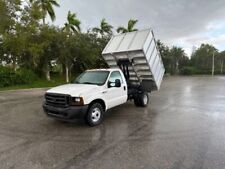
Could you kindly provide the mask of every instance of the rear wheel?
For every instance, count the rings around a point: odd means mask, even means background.
[[[139,98],[137,95],[134,99],[134,102],[135,106],[140,107],[140,103]]]
[[[149,101],[149,97],[147,92],[145,92],[138,94],[134,99],[134,104],[138,107],[146,107],[148,105]]]
[[[90,126],[95,126],[101,123],[103,119],[104,110],[103,109],[101,104],[99,103],[93,103],[95,104],[91,105],[86,115],[85,119],[86,123]]]

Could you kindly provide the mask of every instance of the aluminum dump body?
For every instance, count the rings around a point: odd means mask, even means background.
[[[128,68],[130,77],[129,82],[133,84],[141,85],[148,91],[159,90],[163,77],[165,71],[161,56],[159,50],[158,50],[156,41],[154,37],[153,31],[150,29],[146,29],[148,30],[144,30],[126,33],[113,36],[106,46],[102,53],[104,60],[106,61],[110,68],[118,68],[118,61],[121,60],[128,59],[131,64]]]

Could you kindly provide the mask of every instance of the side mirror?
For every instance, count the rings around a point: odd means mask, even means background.
[[[115,87],[121,87],[121,81],[118,79],[116,79],[115,82]]]
[[[115,82],[110,82],[109,80],[108,85],[109,88],[114,87],[121,87],[121,81],[118,79],[116,79]]]

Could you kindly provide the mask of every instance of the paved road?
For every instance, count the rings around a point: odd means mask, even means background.
[[[172,169],[185,168],[198,169],[202,168],[211,169],[220,169],[225,168],[225,77],[174,77],[165,79],[160,91],[152,94],[151,98],[151,102],[147,108],[136,108],[131,102],[113,109],[108,112],[102,125],[92,128],[86,126],[81,120],[73,124],[60,122],[47,118],[43,112],[41,107],[44,90],[40,89],[9,92],[0,92],[0,169],[70,169],[77,168],[82,169],[86,168],[107,169],[123,169],[127,168],[132,169],[146,168],[157,169]]]

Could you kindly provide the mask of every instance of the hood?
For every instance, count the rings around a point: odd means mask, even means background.
[[[47,93],[51,93],[66,94],[70,95],[74,97],[79,97],[82,93],[87,92],[92,90],[93,91],[94,89],[100,87],[97,85],[81,84],[65,84],[67,85],[63,85],[56,87],[55,87],[47,91]]]

